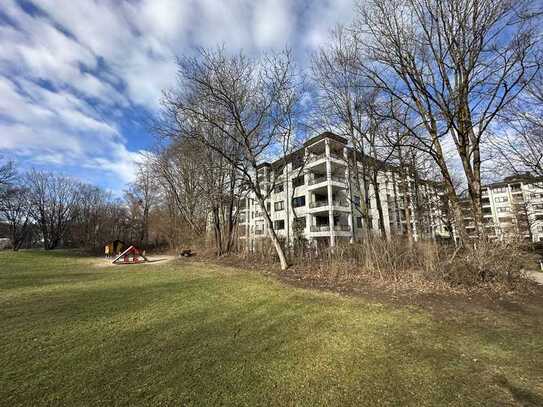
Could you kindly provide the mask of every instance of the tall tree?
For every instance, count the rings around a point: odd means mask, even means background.
[[[55,249],[60,245],[69,227],[76,218],[80,196],[80,192],[81,184],[73,179],[68,177],[43,171],[31,170],[26,176],[26,183],[28,190],[28,196],[30,207],[30,215],[39,226],[42,236],[44,249],[48,250]]]
[[[213,50],[200,49],[195,57],[184,57],[179,60],[179,89],[166,95],[165,103],[181,130],[180,133],[192,137],[218,153],[233,166],[243,178],[243,182],[254,195],[264,216],[271,240],[276,250],[282,269],[287,269],[287,263],[285,254],[274,228],[265,202],[271,191],[266,181],[262,178],[259,164],[269,156],[277,146],[277,142],[283,130],[282,125],[285,121],[282,96],[290,89],[295,78],[291,55],[288,51],[276,54],[268,54],[257,57],[249,57],[241,53],[237,55],[228,55],[223,48]],[[229,141],[225,145],[224,138]],[[209,132],[212,127],[215,131]]]
[[[462,240],[466,239],[458,196],[444,151],[443,140],[452,140],[463,169],[477,227],[481,225],[481,141],[500,112],[515,99],[538,69],[538,64],[532,56],[536,40],[535,29],[538,19],[536,5],[528,0],[367,0],[359,3],[357,20],[351,31],[360,48],[359,68],[375,87],[386,94],[390,100],[402,104],[416,120],[402,124],[418,138],[425,151],[432,156],[441,171]],[[396,120],[401,121],[401,117],[392,116]]]
[[[17,175],[14,164],[10,161],[0,166],[0,220],[6,222],[9,229],[11,245],[14,251],[19,250],[26,240],[30,225],[28,191],[26,187],[22,184],[22,180]]]
[[[519,98],[500,114],[499,128],[494,131],[494,136],[491,141],[496,162],[500,164],[495,169],[501,170],[505,169],[508,173],[520,173],[528,171],[537,176],[543,176],[543,70],[539,70],[533,79],[529,82]],[[543,61],[543,49],[538,56],[539,60]]]
[[[157,203],[158,195],[157,181],[152,169],[150,160],[146,160],[138,165],[136,180],[131,184],[126,192],[126,197],[134,211],[136,215],[136,220],[139,224],[137,239],[140,244],[144,245],[148,244],[149,230],[149,224],[150,212]]]

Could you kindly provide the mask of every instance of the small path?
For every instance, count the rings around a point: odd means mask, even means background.
[[[138,263],[138,265],[159,265],[167,263],[173,260],[177,257],[173,255],[156,255],[152,256],[146,256],[149,261]],[[113,258],[108,259],[101,257],[103,258],[96,258],[93,262],[96,267],[108,267],[113,266],[124,265],[122,263],[118,264],[112,264]]]
[[[543,272],[535,271],[528,271],[528,273],[529,277],[533,279],[535,281],[540,285],[543,285]]]

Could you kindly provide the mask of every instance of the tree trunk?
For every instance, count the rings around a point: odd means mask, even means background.
[[[378,220],[379,229],[381,234],[384,238],[387,238],[386,228],[384,223],[383,210],[380,195],[379,185],[378,180],[378,173],[377,169],[373,169],[372,172],[371,178],[375,196],[377,210],[379,219]]]
[[[265,207],[265,203],[263,198],[259,192],[256,195],[261,209],[265,216],[266,224],[269,232],[270,238],[276,250],[277,254],[279,258],[281,270],[287,270],[288,266],[285,255],[273,226],[271,219],[268,212]]]

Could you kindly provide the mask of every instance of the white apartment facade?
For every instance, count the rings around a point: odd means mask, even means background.
[[[323,133],[306,142],[302,148],[290,155],[286,161],[280,160],[273,163],[262,163],[258,170],[262,188],[273,189],[266,201],[266,206],[271,216],[274,228],[280,238],[292,242],[296,233],[301,234],[304,239],[314,245],[335,246],[341,242],[353,242],[362,238],[363,217],[360,208],[360,197],[355,187],[355,170],[361,179],[362,165],[359,160],[353,165],[353,150],[347,144],[347,140],[332,133]],[[381,201],[384,225],[387,236],[394,234],[403,234],[407,232],[404,205],[404,194],[408,194],[413,239],[432,238],[445,238],[449,236],[442,210],[442,195],[438,184],[408,176],[408,187],[401,187],[398,168],[383,165],[378,174],[378,188],[375,192],[370,182],[366,185],[369,201],[369,228],[374,234],[379,232],[376,191]],[[268,234],[265,221],[257,201],[250,194],[240,205],[239,236],[251,247]]]
[[[529,173],[517,176],[506,177],[502,181],[487,185],[482,188],[482,208],[485,230],[488,237],[501,240],[513,236],[520,236],[525,239],[535,242],[543,242],[543,177],[533,177]],[[465,216],[467,233],[476,231],[471,215]]]

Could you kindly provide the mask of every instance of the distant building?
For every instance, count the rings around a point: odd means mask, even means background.
[[[506,177],[501,181],[486,185],[482,189],[482,204],[483,220],[486,237],[502,240],[514,236],[519,236],[526,240],[530,240],[534,242],[543,242],[543,177],[535,177],[527,173],[522,175]],[[469,200],[464,200],[462,203],[466,228],[471,237],[475,235],[475,227]]]

